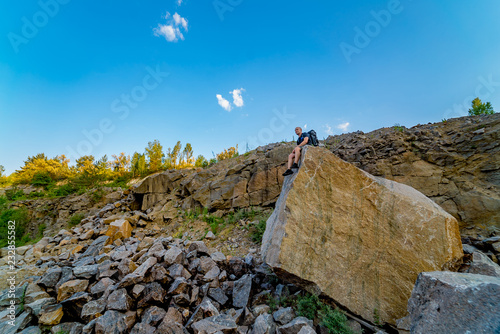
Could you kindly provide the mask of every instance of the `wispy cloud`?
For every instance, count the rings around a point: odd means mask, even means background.
[[[224,109],[229,112],[232,110],[232,107],[229,101],[223,98],[220,94],[216,94],[217,100],[218,100],[218,104]]]
[[[303,126],[303,130],[306,130],[307,128],[307,123]]]
[[[238,89],[234,89],[234,90],[230,92],[232,94],[233,98],[233,102],[236,107],[243,107],[244,103],[241,93],[245,90],[242,88]]]
[[[188,23],[186,19],[182,17],[177,13],[176,12],[173,16],[174,22],[176,26],[182,25],[181,26],[187,31],[188,29]]]
[[[329,124],[326,124],[324,125],[325,131],[328,135],[333,135],[333,131],[332,128]]]
[[[338,125],[337,124],[337,128],[343,131],[344,132],[348,131],[348,128],[350,124],[349,122],[344,122],[346,123],[342,123]]]
[[[167,41],[172,42],[177,42],[180,38],[180,40],[184,40],[184,36],[182,33],[180,28],[183,28],[187,33],[188,27],[188,21],[177,13],[175,13],[172,17],[168,11],[165,17],[168,23],[164,24],[159,24],[158,27],[153,29],[155,36],[163,36]]]
[[[180,6],[182,4],[183,0],[177,0],[177,5]]]

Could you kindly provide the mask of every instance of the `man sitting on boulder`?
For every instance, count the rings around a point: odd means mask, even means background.
[[[296,127],[295,132],[298,136],[297,145],[289,156],[288,159],[288,169],[282,175],[285,176],[293,174],[292,168],[298,168],[298,161],[299,161],[302,148],[306,145],[312,145],[309,134],[302,132],[302,127]],[[292,163],[293,160],[293,165]]]

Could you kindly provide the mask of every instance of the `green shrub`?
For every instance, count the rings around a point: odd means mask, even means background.
[[[314,320],[317,313],[321,308],[322,304],[319,300],[318,296],[311,294],[298,298],[296,305],[296,314],[299,316],[303,316],[309,319]]]
[[[479,98],[475,98],[472,102],[472,108],[468,110],[469,115],[484,115],[493,114],[495,113],[492,106],[490,102],[482,103],[482,102]]]
[[[89,192],[90,199],[93,204],[100,202],[105,195],[106,193],[102,187],[97,187],[99,188],[94,189]]]
[[[212,215],[205,215],[203,220],[210,226],[211,230],[214,234],[217,234],[221,228],[221,224],[223,228],[225,225],[225,220],[222,218],[217,217]]]
[[[321,324],[328,329],[329,334],[355,334],[353,330],[347,325],[347,318],[345,314],[337,309],[335,309],[325,304],[320,312]]]
[[[329,334],[355,334],[347,324],[347,318],[345,314],[338,309],[334,309],[330,306],[321,302],[318,297],[318,296],[309,294],[298,298],[294,306],[295,311],[298,316],[304,316],[311,320],[318,318],[321,324],[328,329]]]
[[[71,216],[69,222],[68,220],[68,224],[71,228],[72,227],[77,225],[82,222],[80,221],[85,218],[85,215],[81,213],[78,213]]]
[[[398,123],[396,123],[393,127],[395,131],[402,132],[404,131],[404,126],[402,126]]]
[[[107,185],[110,187],[119,187],[123,189],[127,189],[129,186],[126,184],[130,181],[130,177],[126,176],[118,176],[117,178],[113,180],[110,184]]]
[[[62,197],[70,195],[78,192],[80,188],[73,184],[69,183],[56,187],[55,187],[49,191],[49,196],[56,197]]]
[[[260,244],[262,242],[262,238],[266,228],[266,220],[261,219],[258,224],[253,227],[253,230],[250,236],[253,241]]]
[[[7,208],[7,204],[8,200],[6,196],[0,196],[0,212],[1,212],[5,209]]]
[[[30,199],[39,198],[41,198],[45,196],[45,193],[42,191],[38,192],[34,191],[30,193],[26,196]]]
[[[8,200],[11,201],[15,201],[26,198],[26,196],[23,191],[19,189],[16,187],[12,188],[5,191],[5,195]]]
[[[49,173],[45,171],[41,171],[43,172],[37,172],[33,177],[30,183],[34,186],[43,186],[46,190],[48,186],[54,182]]]

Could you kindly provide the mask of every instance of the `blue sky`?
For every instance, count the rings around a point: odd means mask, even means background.
[[[238,143],[240,151],[270,142],[293,139],[295,125],[315,129],[321,139],[331,134],[361,130],[366,132],[398,123],[407,127],[465,115],[473,96],[478,96],[500,110],[500,4],[497,0],[469,1],[464,0],[428,1],[338,1],[182,0],[110,1],[43,0],[39,1],[2,1],[0,5],[0,160],[8,175],[20,167],[27,157],[42,152],[51,157],[65,153],[73,161],[79,156],[143,152],[148,142],[158,138],[166,150],[178,141],[191,143],[195,154],[211,156]]]

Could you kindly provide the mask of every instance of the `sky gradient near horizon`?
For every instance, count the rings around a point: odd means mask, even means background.
[[[5,1],[0,4],[0,162],[9,174],[20,168],[26,158],[42,152],[51,157],[64,154],[73,162],[81,155],[91,154],[98,158],[104,155],[142,153],[150,140],[158,139],[165,150],[179,141],[192,144],[195,155],[208,157],[238,143],[240,153],[267,143],[293,139],[295,125],[315,130],[321,140],[329,135],[360,130],[366,132],[399,124],[407,127],[466,115],[472,99],[477,96],[491,103],[496,111],[500,111],[500,4],[498,0],[470,1],[391,0],[387,1],[312,1],[212,0],[208,1],[180,0],[119,1],[32,0],[20,2]]]

